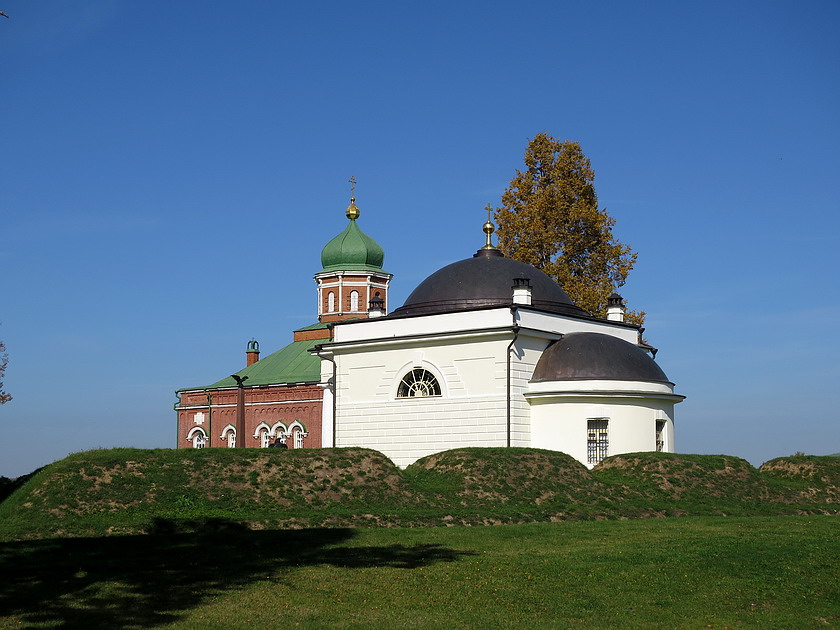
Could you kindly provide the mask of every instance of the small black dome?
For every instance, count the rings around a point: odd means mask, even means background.
[[[644,350],[633,344],[616,337],[599,333],[584,332],[568,334],[547,348],[537,363],[531,381],[548,381],[590,379],[623,380],[670,383],[664,372]]]
[[[393,311],[393,315],[409,315],[439,313],[489,306],[506,306],[512,304],[512,286],[515,278],[529,278],[532,291],[532,304],[534,308],[565,315],[590,316],[584,310],[576,306],[562,288],[546,274],[532,266],[503,256],[496,249],[480,250],[474,257],[453,263],[437,271],[421,282],[409,296],[403,306]]]

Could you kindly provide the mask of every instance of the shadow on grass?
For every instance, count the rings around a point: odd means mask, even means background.
[[[149,627],[178,620],[187,610],[200,606],[207,598],[260,581],[282,581],[287,573],[299,567],[322,565],[353,568],[376,567],[414,568],[458,559],[467,553],[437,545],[341,546],[356,536],[353,529],[319,529],[288,531],[251,531],[236,522],[218,518],[176,522],[158,519],[151,535],[98,538],[57,539],[0,544],[0,574],[8,577],[0,581],[0,617],[14,617],[25,627],[29,624],[68,628],[82,627],[123,629]]]

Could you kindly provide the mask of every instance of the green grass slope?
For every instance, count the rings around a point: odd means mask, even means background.
[[[616,514],[608,487],[596,480],[588,469],[569,455],[560,452],[529,448],[462,448],[439,453],[420,459],[405,470],[404,474],[411,486],[439,509],[448,512],[447,521],[468,524],[589,518]]]
[[[650,511],[655,515],[670,516],[710,514],[725,515],[771,514],[779,512],[780,489],[746,461],[733,456],[717,455],[688,455],[664,453],[635,453],[609,457],[593,470],[594,477],[611,486],[614,495],[621,498],[626,512],[630,515],[636,510],[641,514]]]
[[[774,480],[788,489],[787,496],[791,503],[801,502],[808,504],[816,501],[832,504],[840,504],[840,458],[833,456],[809,456],[805,455],[777,458],[764,463],[759,469],[764,476]]]
[[[209,518],[218,524],[228,521],[245,523],[251,528],[331,526],[353,523],[375,524],[393,512],[409,511],[414,497],[397,467],[381,453],[367,449],[284,450],[267,449],[198,449],[170,450],[111,449],[77,453],[45,468],[0,505],[0,535],[20,537],[30,535],[91,535],[145,532],[204,526]]]
[[[663,515],[731,515],[840,513],[840,460],[828,457],[794,456],[774,459],[756,469],[744,459],[723,455],[692,455],[661,453],[636,453],[609,457],[593,470],[594,477],[611,486],[615,497],[623,495],[625,510],[629,513],[634,505],[643,512],[651,509]]]
[[[81,452],[42,469],[0,505],[0,539],[142,533],[165,533],[246,527],[253,530],[310,527],[470,525],[541,521],[701,515],[837,514],[840,510],[840,459],[828,457],[798,456],[771,460],[758,469],[738,457],[657,453],[636,453],[610,457],[591,471],[564,453],[528,448],[462,448],[422,458],[402,472],[383,454],[366,448],[298,450],[252,449],[149,450],[121,449]]]

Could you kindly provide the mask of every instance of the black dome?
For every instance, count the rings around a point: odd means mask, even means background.
[[[410,315],[438,313],[490,306],[506,306],[512,304],[512,286],[515,278],[529,278],[532,290],[532,304],[534,308],[564,315],[589,316],[584,310],[576,306],[560,286],[546,274],[532,266],[503,256],[496,250],[480,250],[474,257],[453,263],[437,271],[421,282],[409,296],[403,306],[393,311],[393,315]]]
[[[537,363],[531,381],[548,381],[590,379],[625,380],[670,383],[664,372],[645,351],[633,344],[616,337],[598,333],[583,332],[568,334],[547,348]]]

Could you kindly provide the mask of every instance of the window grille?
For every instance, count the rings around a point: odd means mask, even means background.
[[[664,451],[664,436],[665,424],[666,424],[664,420],[657,420],[656,423],[655,435],[656,451],[660,452]]]
[[[193,448],[205,448],[207,439],[206,438],[206,434],[202,431],[196,431],[193,437]]]
[[[399,385],[397,393],[397,398],[441,396],[441,389],[439,383],[432,373],[422,368],[415,368],[403,377]]]
[[[607,455],[608,449],[608,418],[587,419],[587,455],[589,464],[596,464],[603,460]]]

